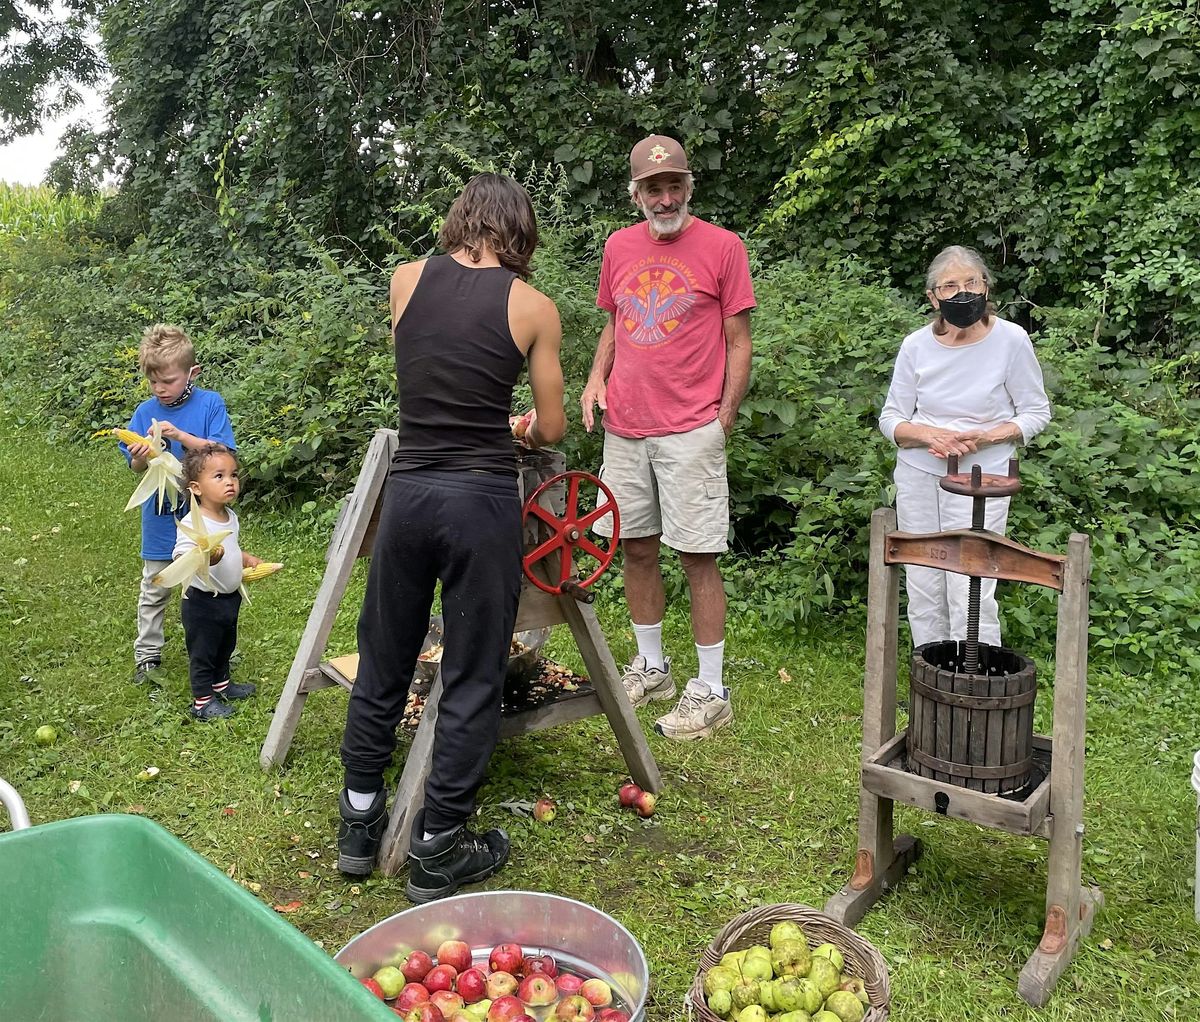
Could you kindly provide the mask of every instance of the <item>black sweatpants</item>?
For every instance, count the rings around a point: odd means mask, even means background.
[[[432,765],[425,790],[425,829],[438,834],[469,819],[498,737],[502,692],[521,583],[522,532],[516,476],[422,470],[392,472],[388,479],[358,627],[359,670],[351,695],[341,751],[346,788],[364,792],[379,791],[392,755],[420,647],[426,636],[436,582],[441,579],[444,646],[441,664],[443,689],[435,731]]]
[[[213,686],[229,678],[230,660],[236,647],[238,614],[242,600],[240,592],[215,595],[194,586],[188,589],[185,598],[181,601],[182,621],[189,660],[189,676],[193,698],[203,698],[213,696]]]

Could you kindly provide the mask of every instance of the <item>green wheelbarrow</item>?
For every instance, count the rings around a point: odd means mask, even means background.
[[[157,824],[136,815],[95,815],[32,826],[19,794],[0,778],[0,798],[13,830],[0,836],[0,1017],[18,1022],[324,1022],[382,1020],[390,1011],[308,938]]]

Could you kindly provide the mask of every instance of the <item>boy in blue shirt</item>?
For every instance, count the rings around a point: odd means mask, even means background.
[[[155,324],[144,331],[138,354],[139,365],[149,384],[153,396],[139,404],[127,427],[143,437],[150,432],[152,420],[157,420],[171,452],[182,461],[186,451],[215,441],[235,450],[232,426],[223,400],[218,393],[193,386],[201,368],[196,363],[193,343],[183,329],[172,325]],[[166,497],[160,510],[155,494],[142,504],[142,576],[138,606],[138,632],[134,647],[135,685],[146,680],[149,673],[160,668],[164,637],[162,625],[172,589],[154,584],[154,577],[170,565],[176,541],[176,515],[186,510],[186,504],[174,508]],[[149,447],[139,444],[127,446],[122,442],[121,449],[134,472],[145,472]]]

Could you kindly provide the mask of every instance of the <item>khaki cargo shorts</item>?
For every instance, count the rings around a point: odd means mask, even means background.
[[[721,553],[727,549],[729,522],[728,482],[726,472],[726,436],[718,418],[710,423],[685,433],[631,440],[606,432],[600,477],[611,489],[618,504],[621,538],[642,538],[660,535],[665,545],[684,553]],[[593,526],[600,535],[611,535],[611,517],[607,517]]]

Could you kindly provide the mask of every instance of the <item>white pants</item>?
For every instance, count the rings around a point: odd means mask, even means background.
[[[967,576],[934,568],[909,565],[905,567],[908,602],[907,612],[914,646],[950,639],[965,640],[967,632],[969,580]],[[938,477],[897,460],[894,478],[897,487],[896,506],[899,530],[908,533],[929,533],[971,528],[973,498],[942,490]],[[993,645],[1000,645],[1000,631],[994,579],[982,579],[979,624],[979,641]],[[1005,531],[1010,498],[989,498],[985,505],[985,529],[1001,534]]]

